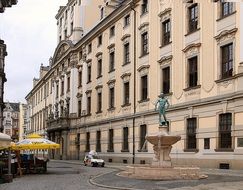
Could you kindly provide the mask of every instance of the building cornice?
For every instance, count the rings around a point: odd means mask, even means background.
[[[66,9],[69,9],[69,5],[70,6],[76,1],[74,0],[69,0],[67,4],[64,6],[60,6],[58,12],[55,17],[57,20],[60,18]]]

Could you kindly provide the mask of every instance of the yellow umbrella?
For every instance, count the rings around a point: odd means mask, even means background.
[[[14,150],[30,150],[47,149],[56,149],[60,148],[60,145],[47,139],[41,137],[41,136],[37,134],[34,134],[27,136],[27,138],[22,140],[18,142],[14,145],[11,146],[11,149]]]

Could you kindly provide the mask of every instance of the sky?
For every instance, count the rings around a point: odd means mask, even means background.
[[[10,8],[6,8],[4,13],[0,15],[0,38],[4,41],[7,46],[7,50],[8,56],[5,57],[5,70],[7,81],[4,88],[4,101],[17,102],[26,103],[25,96],[29,93],[32,88],[32,82],[34,77],[39,78],[39,69],[42,62],[44,66],[49,64],[49,58],[54,55],[55,48],[57,45],[57,31],[55,15],[56,15],[60,6],[65,6],[68,0],[19,0],[17,5],[15,5]]]

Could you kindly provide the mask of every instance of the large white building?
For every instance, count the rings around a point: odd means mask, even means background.
[[[138,163],[150,163],[153,155],[152,145],[145,143],[145,134],[157,131],[158,121],[158,115],[154,110],[154,103],[161,92],[165,93],[171,105],[167,114],[169,121],[169,130],[171,134],[181,135],[182,140],[174,145],[171,154],[173,164],[186,165],[198,165],[204,167],[219,167],[242,168],[243,142],[243,85],[242,27],[243,6],[239,3],[217,1],[193,0],[174,1],[168,0],[128,0],[84,1],[70,0],[65,7],[61,8],[56,16],[58,27],[58,44],[48,67],[42,66],[40,70],[40,78],[34,81],[34,87],[26,98],[31,109],[31,119],[30,132],[48,133],[50,139],[61,144],[61,150],[55,152],[55,157],[65,159],[79,159],[90,150],[95,150],[109,162]]]

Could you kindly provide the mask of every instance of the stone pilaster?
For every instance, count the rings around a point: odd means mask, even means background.
[[[67,160],[68,158],[68,154],[67,156],[68,149],[67,151],[68,147],[68,131],[62,131],[63,147],[62,158],[63,160]]]

